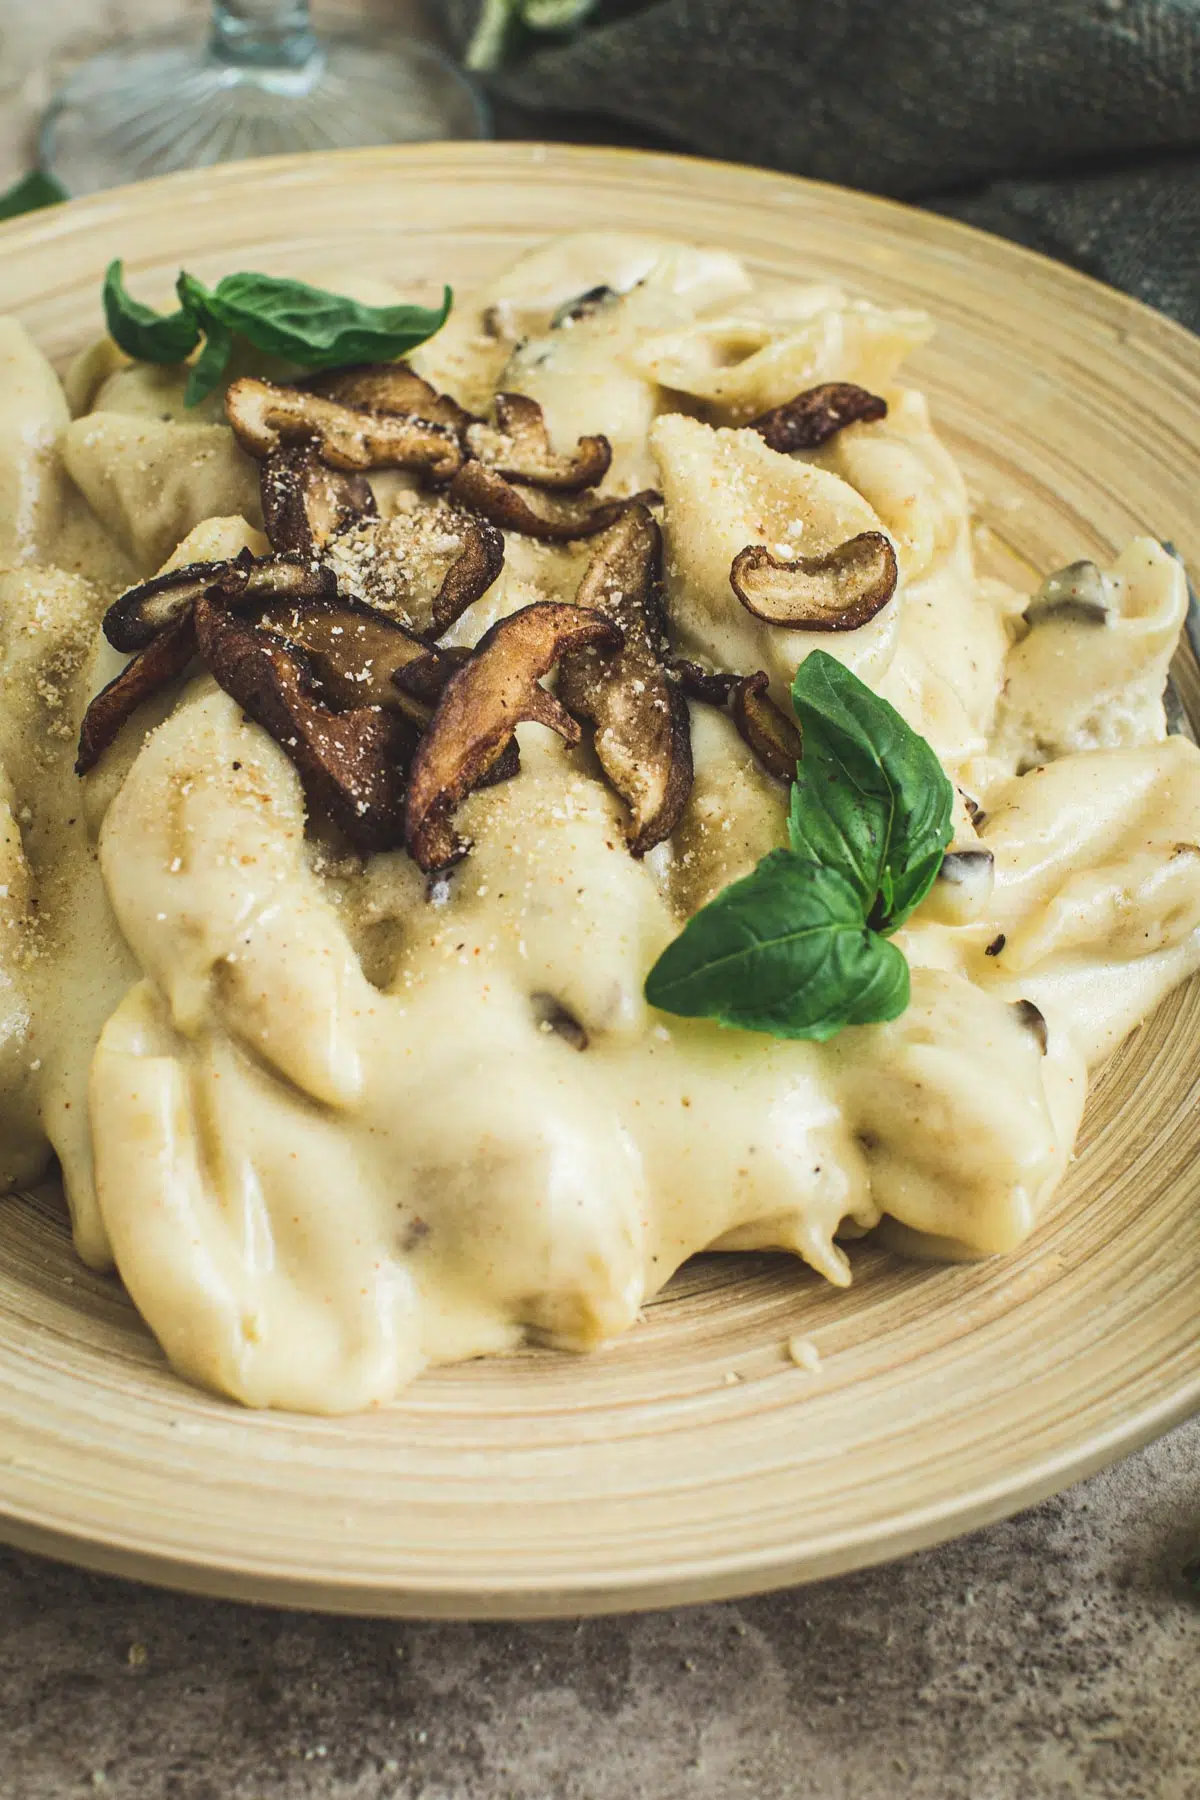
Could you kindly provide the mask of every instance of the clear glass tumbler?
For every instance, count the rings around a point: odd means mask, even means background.
[[[39,143],[39,164],[74,196],[176,170],[263,155],[490,135],[487,105],[470,79],[434,45],[381,33],[319,35],[313,30],[308,0],[215,0],[207,44],[182,31],[135,38],[84,63],[67,81],[44,116]]]

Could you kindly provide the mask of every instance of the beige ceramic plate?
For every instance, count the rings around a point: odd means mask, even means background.
[[[1081,1153],[1055,1213],[1020,1255],[971,1267],[918,1267],[860,1247],[851,1291],[837,1293],[790,1259],[707,1258],[689,1267],[625,1342],[587,1359],[544,1353],[438,1371],[384,1413],[338,1420],[250,1414],[184,1386],[169,1373],[117,1284],[75,1264],[57,1198],[0,1200],[0,1524],[13,1541],[93,1565],[201,1590],[331,1608],[397,1614],[517,1615],[645,1606],[763,1588],[880,1560],[996,1518],[1101,1465],[1178,1420],[1200,1401],[1197,1042],[1200,984],[1192,983],[1123,1048],[1097,1085]],[[58,360],[97,330],[100,273],[112,255],[125,257],[139,293],[166,291],[180,262],[205,278],[242,266],[297,273],[321,265],[467,282],[548,233],[581,226],[635,227],[727,245],[764,273],[836,278],[882,302],[928,306],[942,330],[914,368],[998,538],[1042,569],[1088,554],[1106,558],[1134,531],[1172,538],[1200,567],[1200,343],[1156,315],[1060,267],[928,215],[782,177],[665,157],[576,149],[452,145],[238,166],[99,197],[8,226],[0,236],[2,295]],[[819,1374],[791,1366],[783,1346],[799,1330],[820,1348]],[[1194,714],[1200,686],[1190,660],[1179,676]]]

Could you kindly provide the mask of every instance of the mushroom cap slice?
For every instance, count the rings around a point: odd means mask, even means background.
[[[482,515],[496,525],[544,541],[569,541],[593,536],[606,529],[632,504],[656,504],[661,497],[649,489],[631,497],[596,501],[572,501],[537,492],[535,498],[474,457],[463,465],[450,484],[449,497],[454,503]]]
[[[734,689],[731,700],[731,713],[739,733],[767,773],[787,785],[794,781],[803,749],[802,733],[798,723],[786,715],[769,696],[769,675],[762,670],[739,679]]]
[[[197,651],[191,602],[185,611],[164,628],[90,701],[81,726],[75,770],[80,777],[88,772],[116,738],[123,725],[154,692],[183,674]]]
[[[338,597],[301,604],[282,597],[272,597],[254,608],[253,622],[303,654],[323,693],[338,709],[351,709],[362,706],[383,706],[412,713],[394,679],[408,664],[429,661],[429,646],[388,615]],[[234,602],[237,612],[247,610]],[[423,724],[428,712],[417,718]],[[453,671],[449,665],[444,680]]]
[[[549,330],[569,328],[584,319],[618,302],[623,296],[609,285],[603,284],[593,287],[565,302],[555,311],[549,322]]]
[[[573,492],[596,485],[606,475],[612,460],[611,445],[603,435],[581,436],[573,453],[559,455],[552,448],[541,405],[536,400],[520,394],[501,392],[495,396],[496,425],[480,422],[469,425],[464,436],[467,448],[478,460],[515,482],[552,490]]]
[[[274,550],[312,556],[322,549],[329,540],[362,519],[376,516],[377,508],[374,494],[365,476],[332,468],[319,458],[311,443],[302,441],[281,446],[267,456],[260,467],[260,492],[265,529]]]
[[[265,596],[303,601],[334,597],[337,585],[333,573],[308,559],[288,554],[255,559],[247,549],[230,561],[191,565],[157,577],[121,595],[104,616],[103,631],[113,647],[125,652],[141,649],[185,615],[203,593],[219,588],[226,599],[243,595],[252,602]]]
[[[1022,618],[1031,628],[1053,619],[1066,623],[1101,626],[1108,623],[1112,609],[1104,574],[1094,562],[1082,559],[1049,575],[1026,607]]]
[[[488,773],[508,746],[520,721],[533,720],[555,730],[569,745],[579,742],[580,726],[540,682],[560,657],[592,644],[618,648],[622,637],[616,626],[601,614],[568,604],[542,601],[497,621],[479,642],[469,660],[450,677],[412,762],[407,799],[405,837],[411,856],[428,873],[458,861],[468,847],[453,831],[452,815],[463,798]]]
[[[450,396],[439,392],[404,362],[354,365],[315,374],[299,384],[306,390],[354,408],[390,415],[415,416],[434,424],[442,425],[460,435],[473,420],[473,415]]]
[[[254,458],[265,459],[283,443],[311,442],[320,458],[332,467],[353,472],[393,466],[424,471],[437,479],[449,479],[462,463],[463,453],[455,431],[408,414],[397,416],[352,407],[299,388],[285,387],[252,377],[243,377],[229,385],[225,399],[226,416],[240,443]]]
[[[189,613],[194,602],[206,589],[223,581],[232,585],[244,582],[254,561],[250,551],[245,550],[233,559],[185,565],[158,575],[125,591],[108,608],[103,621],[104,635],[114,648],[124,653],[132,653],[144,649],[161,633],[176,625]]]
[[[725,707],[741,681],[746,679],[733,672],[709,670],[689,659],[676,657],[669,662],[668,670],[688,697],[717,708]]]
[[[336,574],[340,588],[366,603],[399,616],[409,628],[427,636],[438,637],[497,580],[504,564],[504,541],[501,532],[486,519],[427,495],[414,509],[380,521],[367,521],[332,541],[324,561]]]
[[[199,651],[218,683],[278,742],[298,770],[311,803],[324,807],[360,851],[368,852],[394,848],[403,841],[405,769],[416,738],[415,728],[402,714],[366,705],[339,714],[315,698],[313,677],[299,651],[224,606],[219,599],[205,593],[196,604],[194,616]]]
[[[898,582],[898,566],[892,542],[880,531],[863,532],[822,555],[779,561],[762,545],[748,546],[735,557],[730,572],[731,587],[742,605],[755,616],[771,624],[796,629],[827,632],[857,630],[876,616],[893,596]]]
[[[576,604],[610,618],[622,631],[620,648],[594,643],[562,656],[558,693],[568,710],[594,724],[594,750],[609,781],[631,810],[626,834],[632,854],[640,857],[671,833],[685,808],[693,778],[689,713],[684,693],[665,665],[666,628],[661,595],[662,538],[659,527],[643,506],[631,506],[601,539],[578,590]]]
[[[748,427],[762,437],[769,447],[781,453],[818,449],[849,424],[880,421],[888,415],[887,401],[852,382],[827,382],[811,388],[749,421]]]

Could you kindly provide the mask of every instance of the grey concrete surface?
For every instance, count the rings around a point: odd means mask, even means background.
[[[1200,1419],[1110,1471],[1011,1521],[896,1565],[754,1600],[635,1617],[513,1626],[392,1623],[292,1615],[174,1596],[0,1551],[0,1793],[4,1800],[59,1800],[95,1793],[111,1800],[669,1800],[1195,1800],[1200,1793],[1200,1600],[1180,1571],[1200,1550]]]

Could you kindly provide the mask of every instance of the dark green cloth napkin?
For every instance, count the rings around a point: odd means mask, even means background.
[[[603,0],[568,32],[515,31],[505,65],[487,77],[503,135],[564,136],[639,142],[786,170],[927,205],[1060,257],[1200,329],[1200,0],[726,0]],[[478,23],[481,0],[439,0],[452,38],[464,48]]]

